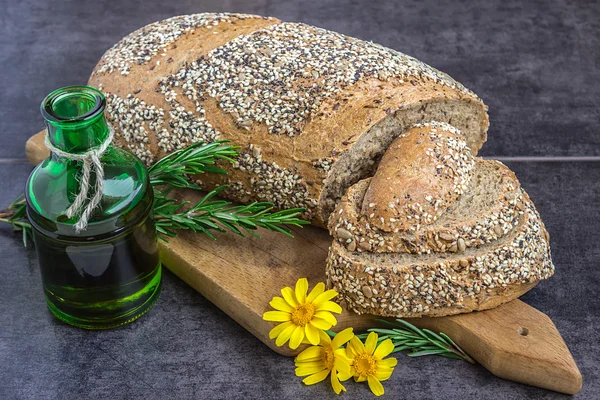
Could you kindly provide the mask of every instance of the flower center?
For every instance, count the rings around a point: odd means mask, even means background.
[[[322,355],[322,359],[324,364],[328,370],[332,370],[334,365],[334,359],[335,361],[333,348],[331,346],[327,346],[323,348]]]
[[[367,376],[374,375],[376,371],[376,362],[375,358],[371,355],[364,353],[355,357],[353,365],[355,370],[358,375],[363,376]]]
[[[307,304],[302,304],[298,306],[292,311],[291,315],[291,319],[294,324],[298,326],[304,326],[311,321],[315,313],[315,309],[314,305],[310,303],[305,303]]]

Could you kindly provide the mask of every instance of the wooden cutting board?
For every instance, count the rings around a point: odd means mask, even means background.
[[[269,302],[284,286],[293,286],[297,279],[307,277],[311,286],[325,279],[325,260],[331,239],[325,230],[310,226],[294,229],[294,239],[273,232],[261,231],[261,239],[241,237],[231,233],[219,234],[217,242],[204,235],[184,232],[167,243],[161,242],[161,256],[164,265],[276,352],[290,356],[298,354],[287,347],[277,347],[267,336],[274,323],[262,321],[262,314],[270,308]],[[518,299],[491,310],[447,317],[409,319],[412,324],[447,334],[462,348],[479,363],[499,377],[568,394],[575,394],[581,390],[582,378],[571,354],[552,321],[544,314]],[[337,330],[352,326],[358,331],[375,326],[374,317],[344,310],[338,318]],[[43,134],[39,133],[27,142],[27,156],[32,163],[38,163],[49,155],[43,143]],[[179,192],[179,196],[192,200],[199,195],[195,192]]]

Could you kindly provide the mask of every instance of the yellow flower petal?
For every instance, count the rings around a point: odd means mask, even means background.
[[[332,340],[328,334],[322,330],[318,330],[320,339],[320,345],[322,346],[331,345]]]
[[[289,347],[292,349],[296,349],[301,343],[305,336],[304,329],[304,327],[298,326],[297,326],[292,333],[290,338]]]
[[[364,382],[368,379],[364,376],[356,376],[354,372],[353,373],[355,382]]]
[[[393,369],[389,368],[379,368],[376,370],[375,377],[380,381],[384,381],[388,379],[389,379],[393,372]]]
[[[349,374],[351,373],[351,368],[350,364],[345,357],[343,358],[342,358],[337,355],[335,357],[334,364],[334,368],[341,373],[350,375]]]
[[[373,354],[375,358],[375,359],[380,360],[384,358],[390,354],[394,349],[394,347],[395,347],[393,343],[390,339],[386,339],[380,344],[379,345]]]
[[[295,297],[294,290],[290,287],[286,287],[281,290],[281,293],[286,302],[292,306],[292,307],[296,307],[299,305]]]
[[[305,369],[309,368],[316,369],[316,372],[321,371],[319,370],[328,368],[324,364],[322,359],[317,359],[319,360],[314,360],[298,363],[300,364],[295,367],[300,368],[305,368]]]
[[[306,376],[310,375],[326,370],[328,371],[325,365],[321,362],[315,362],[311,363],[306,363],[310,365],[304,365],[298,366],[295,370],[296,377],[297,376]]]
[[[354,336],[353,329],[354,328],[347,328],[336,334],[331,343],[332,347],[335,349],[337,349],[347,343]]]
[[[391,368],[395,367],[397,364],[397,359],[395,358],[389,358],[387,359],[378,361],[377,365],[379,366]]]
[[[327,301],[316,304],[315,309],[317,311],[326,311],[330,312],[341,313],[342,312],[342,308],[337,303],[330,301]]]
[[[295,359],[295,363],[306,361],[311,361],[314,359],[319,359],[320,361],[322,354],[322,347],[318,346],[311,346],[306,349],[300,353],[299,353]]]
[[[307,385],[311,385],[322,381],[326,379],[329,373],[329,370],[325,370],[318,373],[312,375],[304,379],[303,382]]]
[[[378,335],[374,332],[370,332],[365,342],[365,350],[368,354],[372,355],[376,348],[378,339]]]
[[[295,295],[297,300],[299,304],[305,304],[308,288],[308,280],[305,278],[301,278],[296,282],[295,291]]]
[[[294,308],[286,302],[283,298],[276,296],[277,297],[273,297],[273,298],[269,304],[275,309],[281,311],[290,313],[292,312]]]
[[[314,317],[321,319],[326,321],[332,325],[336,325],[337,324],[337,320],[334,315],[327,311],[319,311],[315,313]]]
[[[345,387],[341,384],[338,375],[334,369],[331,374],[331,381],[332,387],[334,391],[336,394],[340,394],[342,390],[343,391],[346,391]]]
[[[286,321],[274,327],[269,333],[269,337],[270,339],[274,339],[280,335],[283,331],[285,329],[292,325],[293,325],[291,321]]]
[[[318,345],[320,343],[319,330],[309,323],[304,326],[305,332],[306,337],[310,343],[310,344],[314,345]]]
[[[338,371],[338,377],[340,381],[345,381],[351,378],[353,375],[352,369],[348,370],[350,371]]]
[[[362,353],[366,350],[362,342],[358,337],[354,336],[349,342],[346,350],[350,350],[350,354],[347,355],[351,358],[353,358],[358,354]]]
[[[310,324],[316,328],[324,330],[329,330],[332,326],[332,324],[320,318],[318,318],[314,317],[310,322]]]
[[[380,396],[384,394],[384,389],[380,381],[375,378],[376,377],[370,376],[368,378],[368,384],[371,390],[376,396]]]
[[[291,315],[292,314],[281,311],[268,311],[263,314],[263,319],[267,321],[280,322],[290,321],[291,319]]]
[[[291,324],[283,330],[279,335],[276,340],[276,345],[280,347],[284,345],[290,338],[292,334],[295,330],[297,328],[295,325]]]
[[[338,292],[333,289],[331,289],[322,293],[315,298],[313,302],[315,305],[320,303],[323,302],[330,300],[336,296],[337,296]]]
[[[309,303],[313,302],[315,298],[319,295],[324,292],[325,288],[325,284],[323,282],[319,282],[311,291],[309,295],[307,297],[305,302]]]

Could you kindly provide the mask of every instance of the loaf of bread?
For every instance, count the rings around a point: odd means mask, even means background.
[[[199,14],[175,17],[148,25],[130,34],[106,52],[90,76],[89,84],[104,91],[107,101],[106,115],[115,130],[115,143],[131,151],[149,165],[168,154],[194,143],[228,140],[241,148],[237,162],[220,164],[229,174],[207,174],[197,178],[206,190],[228,183],[224,196],[238,202],[269,201],[279,208],[305,207],[304,218],[318,225],[328,226],[334,239],[327,262],[328,283],[336,288],[349,307],[357,312],[404,317],[427,315],[437,316],[490,308],[516,297],[553,273],[547,234],[534,206],[512,172],[500,163],[475,157],[485,140],[488,126],[487,107],[473,93],[447,75],[415,59],[391,49],[304,24],[282,22],[278,19],[238,14]]]
[[[461,135],[451,126],[434,122],[417,125],[408,130],[393,142],[373,177],[360,181],[350,188],[329,219],[329,228],[334,240],[327,260],[327,273],[329,284],[339,291],[349,308],[357,312],[397,317],[442,316],[491,308],[520,296],[541,280],[550,277],[554,271],[550,253],[548,234],[533,204],[512,172],[500,162],[473,158]],[[412,150],[406,153],[397,153],[398,146]]]
[[[393,140],[414,124],[433,120],[450,124],[460,132],[473,157],[486,139],[488,120],[485,105],[477,96],[445,74],[413,58],[381,46],[303,24],[282,22],[276,19],[237,14],[198,14],[172,18],[148,25],[130,34],[105,53],[93,72],[89,84],[103,90],[107,99],[107,117],[115,129],[117,143],[150,164],[169,153],[199,141],[228,140],[241,147],[241,155],[234,165],[223,165],[228,175],[206,174],[201,182],[207,189],[224,184],[231,185],[224,195],[239,202],[270,201],[280,208],[306,207],[304,218],[324,226],[335,206],[351,185],[372,175],[381,157]]]

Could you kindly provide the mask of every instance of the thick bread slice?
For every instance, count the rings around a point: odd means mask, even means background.
[[[238,14],[197,14],[172,18],[149,25],[130,34],[106,52],[90,77],[89,84],[100,88],[107,96],[107,117],[115,129],[115,142],[151,164],[168,153],[199,141],[228,140],[241,147],[241,155],[234,165],[223,163],[228,175],[206,174],[199,177],[207,189],[229,183],[228,197],[241,202],[270,201],[280,208],[306,207],[305,218],[322,225],[349,186],[373,173],[378,160],[395,138],[415,123],[433,120],[449,123],[461,130],[474,155],[485,141],[488,122],[486,107],[479,98],[447,75],[406,55],[374,44],[303,24],[282,22],[276,19]]]
[[[405,232],[415,226],[415,217],[419,218],[418,222],[421,226],[433,223],[464,193],[471,178],[471,171],[475,163],[471,152],[459,131],[450,125],[433,121],[422,124],[418,124],[400,135],[385,152],[365,194],[362,205],[362,213],[370,225],[386,232]]]
[[[472,177],[465,191],[434,223],[427,225],[420,224],[422,219],[418,214],[407,217],[410,229],[406,231],[384,231],[373,226],[361,210],[365,194],[372,185],[373,178],[368,178],[352,186],[339,204],[329,220],[329,230],[335,240],[347,247],[350,251],[367,252],[406,252],[420,254],[434,252],[463,252],[468,248],[494,241],[511,231],[518,222],[520,213],[525,207],[520,184],[514,173],[499,161],[476,158],[475,167],[472,172]]]
[[[528,196],[523,191],[526,207],[522,212],[520,223],[512,232],[496,241],[475,248],[471,248],[462,253],[436,253],[421,255],[402,253],[367,253],[351,252],[335,240],[331,246],[327,262],[328,283],[339,292],[349,308],[359,314],[364,313],[393,317],[443,316],[491,308],[514,299],[533,287],[538,281],[549,278],[554,272],[546,229]]]

